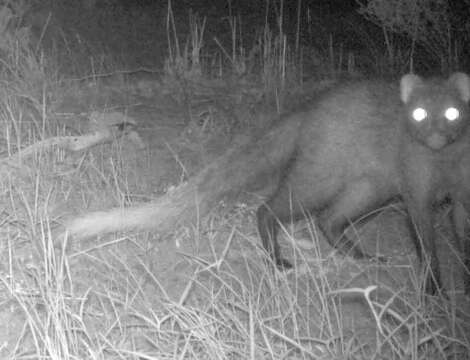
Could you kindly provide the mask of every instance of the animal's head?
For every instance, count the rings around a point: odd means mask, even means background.
[[[464,73],[458,72],[453,74],[447,79],[437,78],[425,79],[413,74],[403,76],[400,83],[400,90],[401,100],[405,104],[407,115],[407,128],[415,139],[433,150],[438,150],[457,141],[460,137],[467,133],[470,121],[469,101],[470,97],[470,77]]]

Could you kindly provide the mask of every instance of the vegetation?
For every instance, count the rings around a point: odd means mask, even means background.
[[[278,114],[295,109],[337,78],[370,76],[393,77],[413,69],[425,74],[467,69],[469,25],[467,7],[442,0],[362,1],[345,5],[343,1],[239,1],[215,2],[172,0],[167,2],[103,0],[56,0],[48,1],[0,1],[0,149],[1,153],[0,282],[1,311],[0,357],[4,359],[460,359],[470,358],[470,306],[458,290],[459,261],[448,242],[445,208],[442,215],[442,242],[450,264],[446,271],[449,297],[425,297],[412,246],[403,230],[404,215],[392,208],[381,209],[377,220],[358,236],[373,249],[394,253],[392,264],[360,263],[331,253],[312,221],[306,221],[303,229],[286,228],[284,250],[296,264],[294,272],[282,273],[266,265],[267,257],[258,244],[253,215],[260,198],[245,193],[232,203],[220,204],[211,214],[162,237],[156,232],[132,232],[79,241],[60,235],[65,221],[79,213],[147,202],[181,184],[233,144],[246,141],[247,135],[266,127]],[[71,152],[57,146],[33,147],[47,139],[92,133],[108,127],[118,112],[138,133],[85,151]]]

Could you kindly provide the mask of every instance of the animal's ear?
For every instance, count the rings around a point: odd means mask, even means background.
[[[409,101],[411,93],[418,87],[423,84],[422,83],[422,79],[418,76],[414,74],[407,74],[402,77],[400,83],[400,95],[401,99],[405,104]]]
[[[448,80],[449,84],[450,84],[458,90],[462,98],[465,102],[469,102],[470,98],[470,78],[467,74],[460,72],[456,72],[451,75]]]

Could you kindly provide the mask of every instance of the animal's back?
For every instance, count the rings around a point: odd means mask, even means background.
[[[346,84],[329,92],[309,111],[305,115],[297,143],[296,154],[286,174],[285,182],[305,206],[312,205],[316,208],[320,208],[349,183],[365,178],[376,179],[377,186],[380,178],[397,179],[395,161],[400,121],[404,106],[400,103],[398,85],[377,81],[366,81],[364,82]]]

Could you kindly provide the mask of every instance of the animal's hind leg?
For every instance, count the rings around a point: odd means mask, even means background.
[[[369,212],[384,204],[388,199],[386,194],[380,194],[376,186],[369,179],[365,178],[347,185],[344,190],[337,195],[335,199],[322,213],[320,217],[320,226],[331,246],[337,248],[341,253],[346,254],[358,259],[377,259],[383,261],[385,258],[370,255],[364,252],[357,243],[352,240],[344,233],[347,227],[351,224],[365,216]]]
[[[289,188],[287,185],[283,185],[278,190],[266,203],[261,205],[257,212],[258,231],[264,248],[269,254],[277,266],[281,268],[291,268],[292,266],[289,262],[281,257],[279,244],[277,238],[278,231],[280,223],[284,223],[290,219],[295,221],[301,213],[300,204],[296,201],[295,201]]]
[[[270,208],[266,204],[262,204],[257,211],[257,215],[258,229],[260,237],[262,241],[263,246],[275,263],[279,268],[291,268],[292,266],[289,262],[281,257],[279,244],[277,240],[277,235],[279,226],[278,222],[279,220]]]

